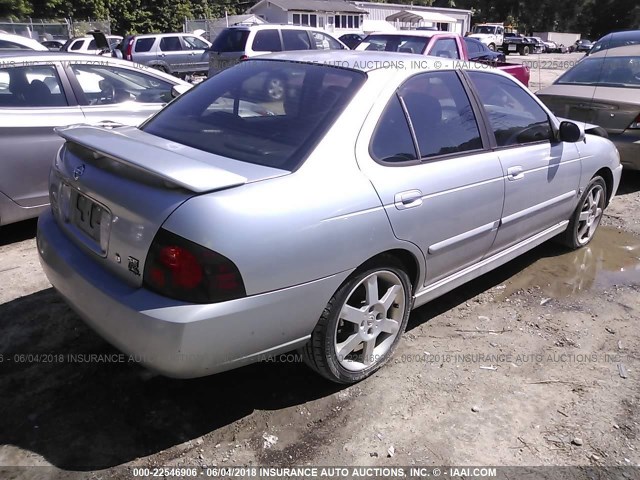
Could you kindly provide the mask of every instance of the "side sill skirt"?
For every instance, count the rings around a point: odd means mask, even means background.
[[[414,296],[414,309],[462,285],[467,282],[484,274],[514,259],[523,253],[541,244],[562,232],[567,228],[569,221],[566,220],[545,230],[524,241],[494,255],[478,263],[425,287]]]

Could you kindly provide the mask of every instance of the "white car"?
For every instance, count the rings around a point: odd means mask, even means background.
[[[85,37],[79,37],[70,39],[62,48],[61,50],[73,53],[96,55],[103,52],[96,43],[96,39],[92,36],[87,36]],[[106,38],[109,44],[110,49],[113,49],[124,37],[113,35],[105,35]]]
[[[48,51],[48,48],[33,39],[19,35],[4,33],[0,33],[0,51],[15,50],[25,50],[44,51]]]

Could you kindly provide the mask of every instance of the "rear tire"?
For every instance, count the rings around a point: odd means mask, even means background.
[[[491,51],[495,51],[496,49],[496,47],[494,43],[492,43],[488,45],[488,47]]]
[[[165,73],[169,73],[167,69],[167,68],[162,65],[154,65],[151,67],[157,70]]]
[[[384,256],[364,266],[349,277],[335,293],[324,310],[307,344],[301,350],[305,363],[322,376],[334,382],[344,384],[352,384],[364,379],[384,365],[392,355],[406,327],[412,305],[411,281],[401,265],[394,257]]]
[[[585,246],[591,241],[600,222],[605,208],[606,198],[606,184],[603,178],[599,176],[594,176],[585,189],[571,218],[567,229],[559,239],[563,244],[571,249],[576,249]]]
[[[529,55],[530,50],[529,47],[530,46],[522,46],[520,50],[520,55],[525,56]]]

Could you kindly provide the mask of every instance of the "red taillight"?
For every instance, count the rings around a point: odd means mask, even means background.
[[[126,47],[124,59],[128,60],[132,61],[132,52],[134,41],[136,39],[131,38],[133,39],[130,39]]]
[[[146,260],[144,275],[144,283],[146,287],[163,295],[180,300],[196,303],[211,303],[224,301],[242,297],[246,295],[242,278],[235,264],[225,257],[219,254],[165,230],[161,229],[155,237]]]
[[[639,114],[634,121],[630,124],[628,128],[631,129],[640,129],[640,114]]]
[[[196,287],[202,280],[203,276],[203,272],[197,258],[192,253],[185,249],[175,245],[163,247],[159,255],[159,260],[162,265],[169,269],[175,285],[181,288],[191,289]]]

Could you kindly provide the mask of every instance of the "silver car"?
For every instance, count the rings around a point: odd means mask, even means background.
[[[127,125],[137,125],[171,99],[171,88],[176,85],[189,85],[179,80],[152,69],[106,57],[43,52],[0,52],[0,146],[2,153],[0,160],[0,226],[37,216],[49,205],[48,174],[52,158],[63,143],[62,139],[54,133],[54,127],[80,123],[94,123],[115,122]]]
[[[621,171],[618,154],[610,140],[585,133],[578,124],[559,121],[536,97],[506,74],[479,66],[461,70],[450,60],[428,57],[416,66],[413,55],[381,52],[329,51],[283,53],[252,59],[225,70],[174,101],[139,128],[102,129],[85,125],[60,130],[67,143],[55,159],[50,178],[51,210],[39,218],[37,241],[43,267],[51,283],[88,324],[119,348],[165,375],[184,378],[213,374],[299,348],[310,367],[334,382],[351,383],[367,377],[389,359],[404,330],[411,310],[557,236],[572,249],[589,243],[618,184]],[[257,79],[277,73],[288,80],[287,96],[277,103],[254,92]],[[243,113],[240,102],[264,106],[264,114]]]

